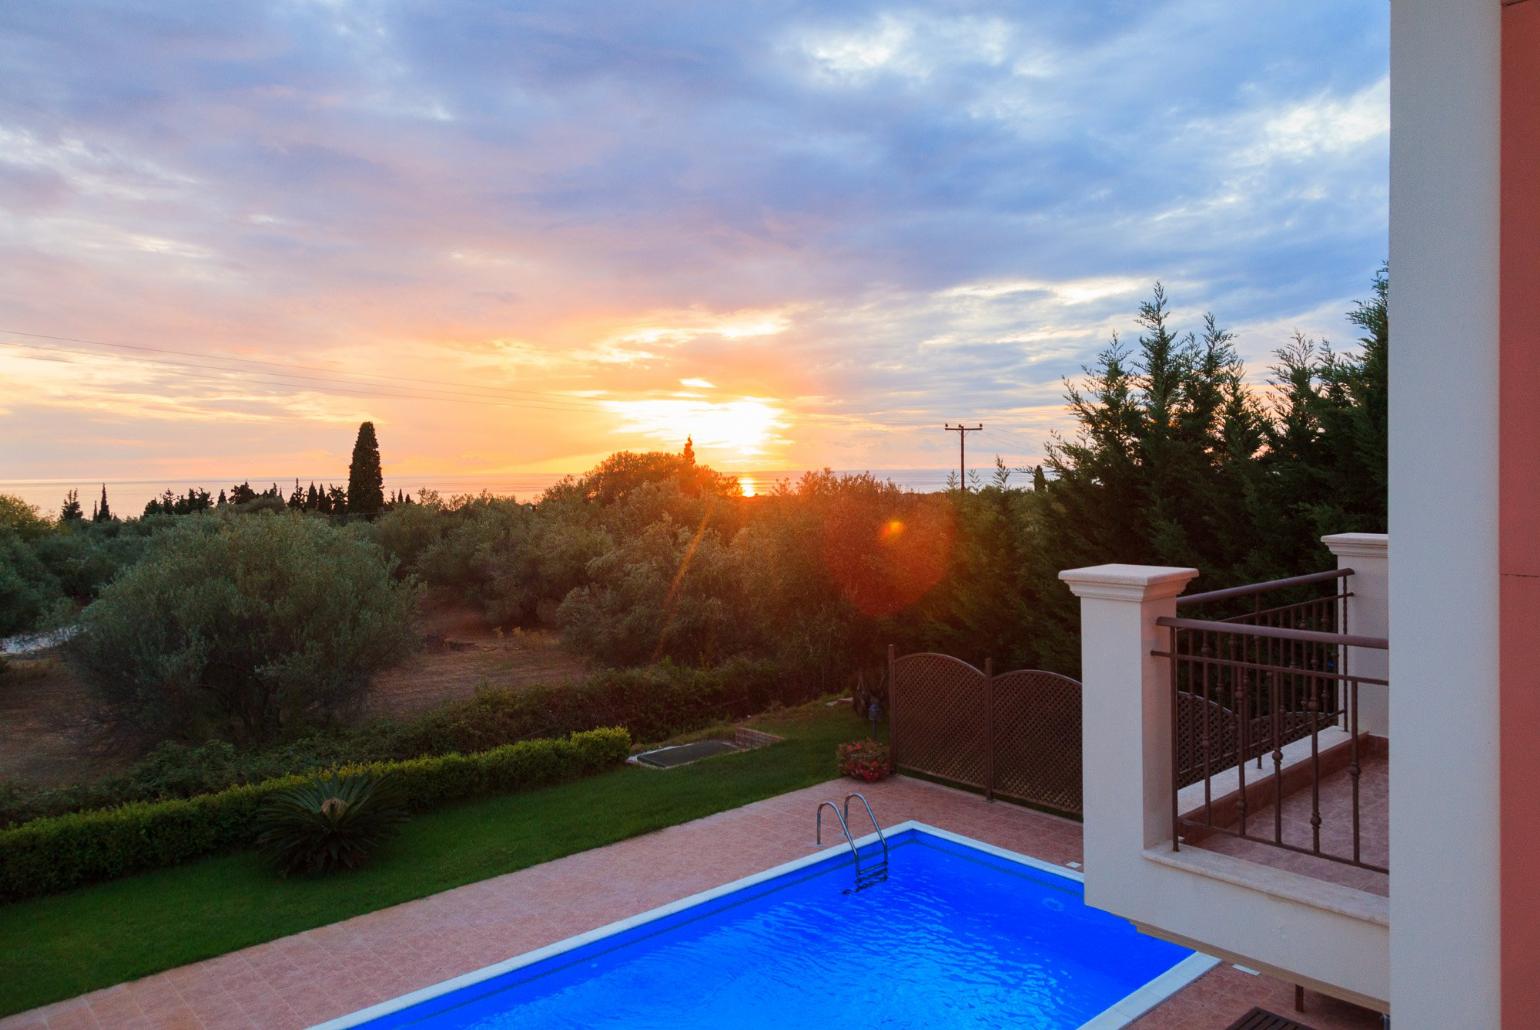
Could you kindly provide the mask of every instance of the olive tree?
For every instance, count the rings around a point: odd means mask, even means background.
[[[359,700],[373,672],[399,659],[411,646],[410,620],[416,601],[416,585],[394,579],[391,560],[362,534],[296,513],[225,518],[193,516],[154,541],[147,556],[107,586],[81,617],[81,631],[72,643],[73,658],[111,710],[128,725],[163,735],[210,735],[256,741],[271,740],[297,725],[331,719]]]

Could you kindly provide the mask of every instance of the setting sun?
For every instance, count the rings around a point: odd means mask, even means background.
[[[641,434],[664,444],[677,446],[677,441],[688,435],[700,451],[717,452],[715,458],[742,459],[763,459],[785,442],[780,433],[786,427],[785,411],[773,402],[763,398],[744,397],[730,401],[711,401],[693,398],[618,400],[604,402],[610,410],[622,416],[620,431]]]
[[[738,476],[741,495],[745,497],[753,497],[757,496],[757,485],[755,479],[750,476]]]

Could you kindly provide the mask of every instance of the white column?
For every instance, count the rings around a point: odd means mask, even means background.
[[[1397,1029],[1500,1026],[1500,941],[1498,467],[1501,7],[1495,0],[1396,0],[1391,5],[1390,319],[1395,349],[1390,363],[1389,530],[1397,541],[1396,588],[1392,597],[1391,712],[1396,734],[1391,751],[1391,1003]],[[1522,956],[1533,973],[1537,957]]]
[[[1088,873],[1115,867],[1117,863],[1172,837],[1171,700],[1167,663],[1150,653],[1166,647],[1168,632],[1155,625],[1158,617],[1175,615],[1175,599],[1198,573],[1196,569],[1111,564],[1060,572],[1059,576],[1081,600],[1083,748],[1084,857]]]
[[[1321,541],[1336,556],[1338,569],[1352,569],[1353,575],[1344,582],[1352,595],[1345,602],[1347,632],[1353,635],[1389,638],[1389,581],[1388,534],[1344,533],[1324,536]],[[1389,737],[1389,697],[1386,687],[1362,684],[1359,691],[1358,725],[1360,732]],[[1347,667],[1352,674],[1379,679],[1389,679],[1389,653],[1383,650],[1348,648]]]

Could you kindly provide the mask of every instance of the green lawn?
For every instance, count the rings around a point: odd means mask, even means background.
[[[673,771],[626,768],[548,789],[469,802],[415,818],[368,867],[325,880],[279,880],[251,854],[228,855],[0,907],[0,1015],[8,1014],[669,826],[833,778],[835,743],[865,735],[868,728],[843,705],[831,710],[818,704],[755,724],[788,740],[750,753],[723,756]]]

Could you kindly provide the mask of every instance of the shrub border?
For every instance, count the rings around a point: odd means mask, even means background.
[[[403,760],[345,765],[311,775],[292,775],[183,799],[134,803],[34,820],[0,833],[0,900],[17,900],[183,862],[218,852],[253,846],[257,811],[271,794],[326,776],[365,773],[391,776],[409,811],[420,811],[477,795],[512,792],[569,780],[624,763],[630,751],[630,735],[624,728],[612,727],[576,732],[567,737],[525,740],[472,754],[453,753]]]

